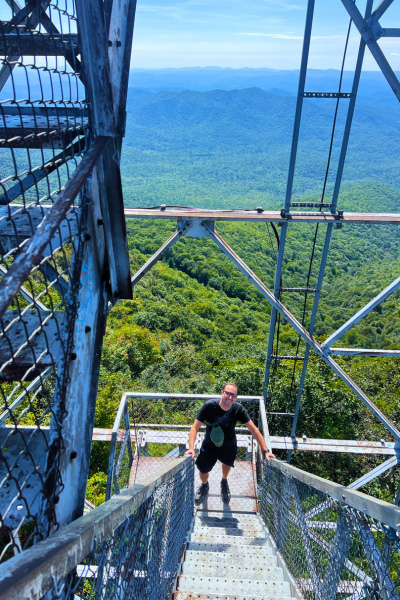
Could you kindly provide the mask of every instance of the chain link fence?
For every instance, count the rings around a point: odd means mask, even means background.
[[[57,529],[56,505],[63,485],[59,462],[63,447],[63,427],[69,364],[76,358],[73,338],[74,326],[79,304],[80,277],[86,228],[88,200],[87,189],[79,182],[64,217],[51,229],[53,210],[66,185],[77,172],[88,145],[88,119],[84,87],[80,79],[80,53],[74,0],[46,0],[41,2],[28,2],[21,7],[17,2],[4,3],[2,15],[9,19],[0,22],[0,162],[4,176],[0,181],[0,287],[1,291],[0,362],[1,407],[0,414],[0,561],[4,561],[48,535],[51,530]]]
[[[400,512],[398,508],[357,492],[351,492],[340,486],[305,473],[287,465],[283,466],[274,460],[272,465],[264,462],[262,475],[260,479],[260,512],[279,550],[304,597],[311,600],[329,600],[338,599],[359,600],[363,598],[378,600],[397,600],[400,595],[400,540],[398,524]],[[387,516],[386,523],[382,516]]]

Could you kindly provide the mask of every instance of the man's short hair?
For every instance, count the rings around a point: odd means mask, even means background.
[[[238,392],[238,387],[235,383],[231,382],[226,382],[223,386],[222,390],[225,391],[226,386],[231,385],[229,386],[233,386],[235,387],[237,392]]]

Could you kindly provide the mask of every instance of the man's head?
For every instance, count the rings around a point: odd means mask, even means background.
[[[228,410],[237,399],[238,389],[237,385],[231,382],[225,383],[221,392],[221,399],[220,404],[223,409]]]

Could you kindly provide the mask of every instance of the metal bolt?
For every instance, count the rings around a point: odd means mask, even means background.
[[[91,327],[89,326],[85,326],[85,333],[89,333],[91,331]]]

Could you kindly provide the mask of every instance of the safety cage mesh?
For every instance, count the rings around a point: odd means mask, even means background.
[[[28,278],[21,281],[16,295],[5,293],[5,308],[2,312],[0,334],[0,375],[1,397],[0,426],[0,561],[5,560],[57,529],[57,503],[63,484],[60,467],[60,457],[63,451],[63,423],[66,417],[65,400],[69,363],[74,360],[73,331],[77,313],[88,197],[83,187],[64,219],[30,270]],[[28,1],[22,6],[17,2],[2,2],[2,16],[8,11],[7,20],[0,21],[0,162],[1,166],[0,211],[0,275],[3,279],[46,217],[58,196],[79,165],[88,143],[88,118],[84,87],[80,75],[80,55],[75,4],[73,0],[44,0],[40,2]]]

